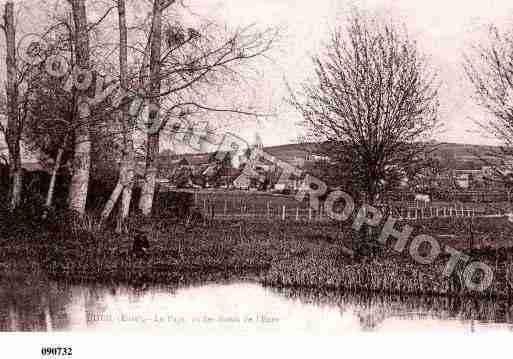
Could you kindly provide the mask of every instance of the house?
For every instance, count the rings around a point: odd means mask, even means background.
[[[467,173],[461,173],[455,175],[455,181],[458,187],[462,189],[469,189],[470,187],[470,175]]]
[[[239,176],[240,176],[242,172],[241,170],[230,167],[222,167],[218,173],[219,177],[219,183],[222,188],[230,188],[234,187],[234,183]]]
[[[188,161],[184,158],[177,158],[179,159],[174,159],[160,160],[158,178],[166,178],[168,179],[172,177],[177,170],[178,169],[183,166],[187,166],[189,165]]]
[[[233,182],[233,187],[237,189],[244,190],[249,190],[251,183],[251,179],[249,175],[244,172],[242,172]]]

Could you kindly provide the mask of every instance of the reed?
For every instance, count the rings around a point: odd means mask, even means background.
[[[260,280],[263,285],[277,287],[292,287],[319,288],[367,292],[375,292],[391,294],[453,296],[513,298],[513,271],[511,263],[504,263],[496,269],[493,285],[487,290],[482,292],[469,291],[464,285],[461,269],[457,270],[455,275],[449,278],[443,278],[442,274],[445,264],[440,263],[429,266],[422,266],[397,260],[380,258],[369,262],[353,264],[349,263],[341,264],[332,259],[318,256],[309,256],[304,258],[278,262],[273,264],[270,269]]]

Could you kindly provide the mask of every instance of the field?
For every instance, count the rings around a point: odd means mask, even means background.
[[[406,253],[398,254],[385,246],[379,256],[356,258],[347,249],[352,248],[361,241],[361,233],[355,233],[348,224],[311,222],[269,221],[267,225],[251,221],[207,220],[189,224],[169,221],[153,228],[147,235],[151,245],[148,254],[141,257],[132,252],[134,229],[143,226],[134,220],[128,234],[119,235],[107,228],[101,227],[93,220],[72,223],[63,221],[41,226],[37,224],[20,224],[17,218],[8,218],[0,232],[0,269],[3,276],[39,273],[47,278],[75,282],[119,282],[143,285],[158,283],[181,285],[214,281],[247,279],[278,287],[303,287],[344,289],[354,291],[379,291],[389,293],[443,295],[478,295],[459,286],[457,277],[445,279],[439,275],[448,258],[444,254],[431,267],[415,264]],[[429,221],[411,221],[415,234],[436,234],[441,240],[447,233],[455,237],[443,239],[448,243],[467,252],[475,260],[482,260],[495,269],[494,286],[488,291],[479,295],[509,297],[513,295],[509,280],[512,271],[510,243],[513,233],[513,226],[503,219],[475,218],[473,228],[475,243],[470,251],[468,237],[468,218],[448,218]],[[492,242],[496,247],[478,242],[479,235],[502,239]]]
[[[308,201],[297,201],[294,195],[284,195],[259,192],[215,190],[182,190],[193,194],[195,206],[205,213],[219,219],[287,220],[298,221],[325,221],[329,220],[328,216],[325,211],[310,208]],[[464,217],[501,216],[510,211],[509,206],[506,202],[502,203],[479,203],[469,202],[465,203],[459,202],[455,203],[438,201],[426,203],[422,202],[393,202],[386,206],[380,206],[384,213],[390,213],[394,218],[407,219],[418,219],[422,218],[429,219],[437,217]]]

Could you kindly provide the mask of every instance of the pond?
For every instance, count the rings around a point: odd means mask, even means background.
[[[328,291],[284,290],[266,288],[254,283],[208,284],[183,288],[161,287],[134,288],[123,286],[71,285],[51,282],[43,283],[26,280],[0,281],[0,331],[127,331],[162,332],[166,334],[274,334],[283,333],[298,334],[341,334],[365,331],[401,332],[422,331],[457,331],[461,332],[486,331],[513,331],[513,306],[501,302],[468,300],[464,299],[402,297],[354,294]]]

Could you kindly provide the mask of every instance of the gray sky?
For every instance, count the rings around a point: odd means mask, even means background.
[[[445,123],[444,131],[437,136],[437,140],[454,142],[483,144],[495,142],[477,129],[473,121],[483,120],[487,115],[472,102],[472,92],[462,70],[463,54],[472,42],[483,41],[487,25],[493,23],[502,28],[513,27],[513,2],[509,0],[483,0],[479,1],[449,0],[416,1],[408,0],[258,0],[185,0],[192,12],[218,19],[232,26],[253,24],[264,27],[277,26],[284,28],[282,41],[272,54],[275,63],[268,63],[252,83],[253,91],[232,91],[235,101],[240,100],[255,104],[264,111],[274,107],[278,112],[278,119],[257,122],[252,119],[242,119],[230,129],[251,141],[258,132],[266,146],[294,142],[302,132],[297,124],[302,118],[284,103],[283,99],[287,94],[284,77],[294,86],[312,74],[312,66],[310,56],[320,49],[328,37],[329,32],[352,6],[382,14],[387,13],[397,20],[405,24],[410,34],[417,39],[420,49],[430,57],[433,67],[438,70],[442,84],[440,95],[440,120]],[[39,17],[34,14],[43,9],[26,5],[23,9],[23,22],[33,23]],[[20,28],[26,32],[38,31],[24,23]],[[5,72],[1,60],[0,69]],[[0,47],[3,53],[3,41]]]
[[[461,67],[464,52],[468,50],[470,44],[483,39],[487,25],[494,23],[502,27],[512,26],[508,19],[513,17],[513,2],[506,0],[483,0],[479,1],[449,0],[416,1],[408,0],[364,0],[360,1],[332,0],[318,0],[314,1],[298,0],[189,0],[194,10],[222,18],[231,24],[243,24],[254,23],[273,26],[277,25],[286,27],[284,39],[280,47],[280,52],[275,56],[276,62],[266,73],[261,86],[263,96],[272,96],[273,103],[280,109],[280,117],[278,121],[255,123],[250,121],[245,123],[242,133],[252,139],[254,131],[260,132],[265,145],[286,143],[294,140],[300,132],[297,127],[298,115],[287,110],[286,106],[279,106],[280,98],[287,95],[282,78],[283,74],[292,84],[298,83],[311,73],[312,67],[309,56],[317,50],[326,39],[327,33],[353,4],[365,10],[388,13],[405,24],[410,34],[416,38],[422,51],[430,57],[433,65],[439,72],[442,85],[440,96],[441,105],[440,118],[445,124],[445,129],[436,139],[443,141],[474,143],[494,143],[491,139],[481,133],[476,133],[477,129],[473,121],[482,120],[486,116],[471,100],[472,93]]]

